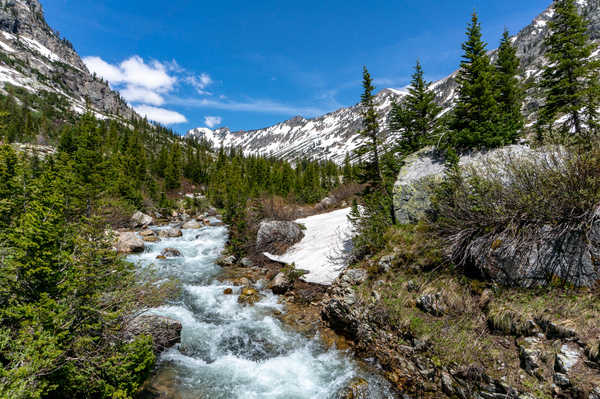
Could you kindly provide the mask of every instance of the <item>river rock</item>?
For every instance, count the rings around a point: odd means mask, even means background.
[[[157,315],[141,315],[129,322],[125,329],[126,338],[132,340],[136,337],[142,335],[148,335],[153,338],[154,352],[158,354],[180,342],[181,338],[182,325],[179,321]]]
[[[170,238],[174,238],[181,237],[182,233],[180,229],[176,228],[167,228],[169,229],[161,230],[159,232],[159,237]]]
[[[133,214],[133,215],[131,219],[131,224],[133,228],[143,227],[147,227],[153,223],[153,218],[150,216],[143,213],[139,211],[138,211]]]
[[[202,227],[204,225],[197,221],[192,219],[183,224],[182,229],[198,229]]]
[[[244,287],[241,291],[240,295],[238,298],[238,303],[242,304],[253,305],[261,299],[261,296],[256,289],[249,287]]]
[[[364,378],[356,377],[351,380],[346,387],[343,388],[336,396],[337,399],[370,399],[369,384]]]
[[[155,243],[160,241],[160,238],[156,236],[151,236],[147,237],[144,237],[142,238],[144,242]]]
[[[257,252],[268,252],[274,254],[280,254],[289,247],[302,240],[304,234],[301,228],[297,223],[288,221],[261,221],[257,234],[256,245]]]
[[[233,289],[231,288],[226,288],[223,292],[224,295],[232,295],[233,293]]]
[[[127,254],[128,253],[139,253],[144,251],[145,247],[144,243],[135,233],[131,232],[124,232],[120,233],[116,246],[118,252]]]
[[[274,278],[269,286],[273,293],[277,295],[281,295],[286,293],[290,289],[292,285],[291,281],[285,273],[279,272]]]
[[[161,253],[161,255],[167,258],[177,257],[181,257],[182,255],[180,251],[174,248],[165,248]]]
[[[228,255],[230,256],[223,256],[219,257],[216,261],[216,264],[223,267],[227,267],[235,265],[236,261],[236,257],[232,255]]]
[[[147,230],[144,230],[139,233],[141,237],[154,237],[156,236],[156,232],[155,231],[150,229],[145,229]]]
[[[253,261],[246,257],[241,259],[240,264],[244,267],[249,268],[254,266],[254,262],[251,262]]]
[[[210,207],[206,212],[207,216],[212,217],[214,217],[218,215],[218,211],[214,208]]]

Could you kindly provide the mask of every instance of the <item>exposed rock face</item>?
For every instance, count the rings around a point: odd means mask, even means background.
[[[152,224],[154,219],[150,216],[143,213],[139,211],[138,211],[133,214],[133,215],[131,219],[131,223],[133,228],[146,227]]]
[[[155,315],[142,315],[133,319],[126,327],[125,331],[127,339],[132,339],[137,336],[146,335],[153,337],[154,348],[154,352],[158,354],[180,342],[181,338],[182,324],[178,321],[166,317]]]
[[[145,247],[143,240],[138,237],[135,233],[131,232],[124,232],[119,235],[118,240],[116,246],[118,252],[127,254],[128,253],[136,253],[143,252]]]
[[[394,207],[397,220],[400,224],[414,223],[424,216],[431,206],[431,185],[441,181],[445,172],[445,159],[432,147],[427,147],[413,154],[405,159],[404,164],[400,171],[394,187]],[[520,145],[513,145],[485,152],[475,152],[464,154],[460,157],[459,164],[462,167],[475,165],[479,163],[492,162],[503,157],[515,157],[530,156],[535,153],[528,146]]]
[[[111,90],[107,83],[91,75],[79,56],[68,41],[62,38],[48,26],[44,18],[42,6],[38,0],[0,0],[0,52],[14,65],[6,64],[0,71],[0,87],[8,83],[36,92],[43,90],[56,93],[66,98],[75,112],[85,112],[87,102],[102,117],[119,117],[129,120],[135,112],[122,100],[118,93]]]
[[[286,221],[264,221],[260,223],[257,235],[256,246],[257,250],[261,252],[268,252],[274,254],[281,254],[288,247],[302,240],[304,233],[297,223]]]

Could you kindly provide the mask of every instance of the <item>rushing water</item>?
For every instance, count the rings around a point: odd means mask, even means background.
[[[226,227],[207,227],[197,230],[183,230],[183,238],[163,238],[159,243],[149,243],[144,254],[130,256],[129,260],[143,267],[153,267],[161,278],[179,280],[184,287],[180,300],[150,311],[181,321],[183,327],[181,344],[162,354],[158,368],[171,371],[176,396],[180,398],[228,398],[319,399],[336,398],[338,393],[352,378],[360,376],[370,382],[369,398],[393,398],[381,378],[361,370],[348,354],[332,349],[327,351],[317,339],[309,339],[289,329],[273,316],[274,311],[285,311],[275,295],[263,290],[264,298],[253,306],[242,306],[236,301],[241,288],[219,282],[215,279],[221,269],[214,263],[226,243],[227,233]],[[184,256],[165,260],[155,260],[164,248],[177,248]],[[224,295],[225,288],[233,288],[233,295]],[[259,281],[257,288],[263,287]]]

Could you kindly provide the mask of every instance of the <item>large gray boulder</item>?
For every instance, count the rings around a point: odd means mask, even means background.
[[[302,240],[304,234],[301,228],[297,223],[288,221],[263,221],[260,224],[257,234],[256,247],[259,252],[268,252],[272,254],[281,254],[289,247]]]
[[[145,246],[144,241],[140,238],[133,232],[124,232],[120,233],[117,241],[116,248],[119,253],[129,254],[130,253],[139,253],[144,251]]]
[[[131,219],[131,223],[133,228],[146,227],[152,224],[154,219],[150,216],[143,213],[139,211],[138,211],[133,214],[133,215]]]
[[[138,336],[145,335],[153,337],[154,353],[158,354],[173,346],[181,341],[182,324],[178,321],[163,316],[155,315],[141,315],[136,317],[128,323],[125,329],[126,339],[131,340]]]
[[[404,165],[401,169],[394,187],[394,209],[397,221],[402,224],[415,223],[424,216],[431,206],[431,188],[437,183],[441,182],[445,174],[445,160],[441,153],[432,147],[427,147],[407,157],[404,161]],[[493,162],[506,157],[517,157],[528,156],[538,153],[525,145],[512,145],[503,148],[482,152],[472,152],[464,154],[459,158],[459,166],[464,167]]]

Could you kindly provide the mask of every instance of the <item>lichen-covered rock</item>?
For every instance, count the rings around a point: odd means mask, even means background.
[[[256,247],[259,252],[268,252],[274,254],[280,254],[290,246],[302,240],[304,234],[300,226],[296,223],[288,221],[263,221],[260,224],[257,234]]]
[[[407,157],[404,161],[404,165],[401,169],[394,187],[394,195],[393,202],[397,221],[402,224],[415,223],[424,216],[431,206],[431,187],[443,179],[445,172],[445,159],[434,147],[427,147]],[[463,167],[505,156],[527,156],[535,152],[527,146],[521,145],[513,145],[485,152],[473,152],[462,155],[459,159],[459,165]]]
[[[158,354],[180,342],[181,338],[182,325],[179,321],[157,315],[142,315],[135,318],[128,323],[125,329],[126,339],[131,340],[140,335],[147,335],[153,337],[154,351]]]
[[[138,237],[135,233],[131,232],[124,232],[120,233],[117,241],[116,248],[118,252],[126,254],[131,253],[139,253],[144,251],[145,247],[144,241]]]

